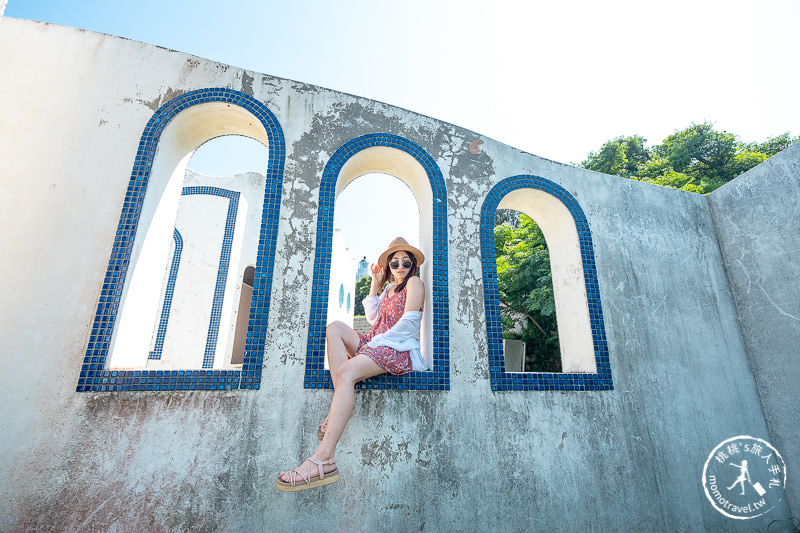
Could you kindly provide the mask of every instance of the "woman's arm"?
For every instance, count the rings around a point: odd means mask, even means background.
[[[377,296],[378,292],[382,289],[385,281],[385,276],[383,272],[383,267],[374,263],[370,265],[369,273],[371,278],[370,290],[368,296]]]
[[[404,312],[414,311],[418,311],[423,308],[425,297],[425,288],[421,279],[416,276],[412,276],[408,281],[406,285],[406,302]]]

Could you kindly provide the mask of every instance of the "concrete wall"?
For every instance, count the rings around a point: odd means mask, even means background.
[[[717,229],[727,275],[732,289],[745,342],[767,422],[771,441],[782,453],[789,473],[787,491],[793,516],[800,516],[800,478],[795,473],[800,472],[800,420],[797,389],[800,380],[800,259],[800,143],[796,143],[786,150],[709,195],[709,200]]]
[[[704,460],[719,442],[742,433],[773,441],[787,457],[797,457],[797,444],[785,422],[767,426],[760,400],[737,312],[708,203],[704,197],[582,170],[527,154],[464,129],[383,104],[130,41],[57,26],[4,18],[0,23],[0,228],[0,289],[1,391],[4,407],[0,425],[0,530],[173,531],[244,531],[307,527],[392,531],[399,530],[765,530],[770,521],[790,516],[785,502],[765,516],[745,522],[726,518],[711,507],[700,484]],[[75,393],[75,387],[139,139],[150,117],[164,103],[185,91],[226,86],[257,98],[276,115],[285,134],[287,154],[269,322],[261,390],[221,392]],[[315,448],[314,430],[326,412],[331,392],[303,389],[319,184],[325,162],[345,141],[379,131],[407,137],[428,152],[441,170],[447,186],[449,293],[450,391],[358,391],[357,412],[336,450],[343,480],[324,489],[291,495],[277,492],[273,484],[279,470],[295,466]],[[479,241],[480,208],[488,191],[502,179],[529,173],[558,183],[579,201],[591,228],[615,390],[587,392],[491,392]],[[797,390],[771,383],[784,406],[797,404]],[[717,221],[724,201],[712,196]],[[796,149],[783,159],[797,168]]]

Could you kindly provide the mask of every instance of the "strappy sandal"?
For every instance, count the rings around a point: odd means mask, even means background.
[[[297,469],[290,470],[290,482],[283,481],[280,476],[276,480],[276,489],[287,492],[295,492],[331,484],[339,481],[340,476],[337,468],[326,474],[322,465],[336,465],[335,458],[324,461],[318,461],[310,458],[306,460],[318,466],[318,476],[305,476]]]
[[[318,427],[318,429],[316,433],[318,440],[322,441],[324,437],[325,433],[326,429],[327,431],[328,418],[326,417],[323,421]],[[356,409],[354,408],[351,415],[352,416],[356,414]]]

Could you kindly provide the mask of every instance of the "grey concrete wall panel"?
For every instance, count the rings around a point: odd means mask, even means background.
[[[794,466],[798,462],[796,417],[798,369],[791,347],[798,345],[797,232],[798,146],[711,196],[716,228],[706,197],[587,171],[525,153],[471,131],[388,105],[127,40],[51,25],[5,18],[0,21],[0,248],[1,392],[4,406],[0,420],[0,531],[247,531],[315,528],[360,531],[579,531],[753,531],[790,516],[786,501],[766,515],[749,521],[731,520],[715,510],[705,496],[700,477],[708,454],[719,442],[742,433],[774,442]],[[287,152],[269,321],[260,391],[75,393],[75,387],[140,135],[158,107],[181,93],[210,87],[225,87],[248,94],[272,110],[284,130]],[[428,151],[442,171],[447,190],[450,368],[450,391],[357,391],[356,414],[336,450],[343,481],[321,489],[295,494],[278,493],[273,482],[280,470],[296,466],[316,445],[314,430],[326,412],[331,392],[303,389],[320,177],[326,161],[342,144],[361,135],[383,132],[404,136]],[[591,229],[615,390],[582,392],[490,391],[479,236],[480,208],[487,193],[500,180],[525,173],[555,181],[579,201]]]
[[[735,300],[741,327],[773,444],[781,451],[789,473],[787,490],[793,516],[800,516],[800,477],[791,474],[800,472],[800,421],[797,389],[800,382],[800,223],[800,143],[795,143],[786,150],[709,195],[709,199],[730,284]]]

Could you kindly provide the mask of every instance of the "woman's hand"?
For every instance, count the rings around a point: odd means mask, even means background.
[[[372,263],[370,266],[369,273],[370,271],[370,276],[374,279],[378,278],[380,280],[383,276],[383,268],[381,265]],[[380,276],[380,278],[377,277]]]
[[[383,287],[385,280],[384,268],[381,265],[372,263],[369,269],[369,273],[371,277],[371,282],[369,296],[376,296],[378,291]]]

